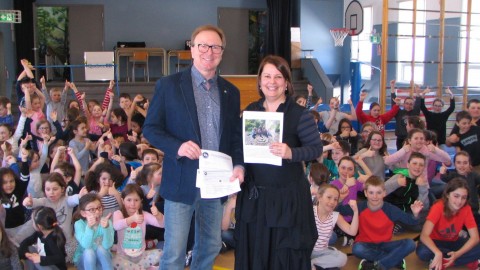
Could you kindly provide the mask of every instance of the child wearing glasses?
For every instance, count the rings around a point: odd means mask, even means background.
[[[102,218],[103,212],[103,207],[101,202],[97,195],[91,193],[85,195],[80,199],[79,206],[74,215],[74,220],[76,220],[74,224],[75,238],[79,242],[74,256],[74,262],[78,269],[113,269],[112,260],[112,256],[110,252],[114,239],[114,231],[112,223],[110,219],[111,213]]]

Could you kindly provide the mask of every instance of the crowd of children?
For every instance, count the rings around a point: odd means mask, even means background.
[[[370,104],[370,112],[363,112],[363,105],[368,93],[362,92],[356,108],[351,115],[338,112],[338,98],[332,98],[326,113],[320,111],[320,115],[336,116],[324,118],[319,124],[319,130],[334,121],[339,126],[320,134],[324,145],[324,155],[306,166],[306,173],[310,182],[318,233],[319,237],[312,253],[312,269],[339,269],[346,264],[346,256],[333,247],[340,238],[338,245],[352,245],[352,254],[360,259],[359,269],[406,269],[406,257],[415,251],[421,261],[425,261],[428,269],[440,270],[452,266],[462,266],[471,269],[479,269],[480,248],[478,230],[480,223],[479,205],[480,181],[478,159],[480,131],[475,122],[480,118],[479,101],[475,99],[468,101],[468,111],[457,112],[455,127],[448,136],[445,122],[434,127],[426,126],[419,113],[422,108],[429,124],[438,122],[436,118],[447,119],[454,109],[454,96],[448,87],[446,93],[452,102],[446,111],[441,111],[444,104],[442,97],[435,99],[431,112],[425,106],[425,95],[430,92],[429,87],[423,91],[417,86],[415,90],[416,97],[409,96],[403,99],[396,96],[395,81],[391,80],[393,109],[384,114],[379,113],[380,106],[376,102]],[[388,151],[384,133],[386,125],[392,118],[396,119],[397,150]],[[358,119],[362,126],[358,135],[352,127],[351,118]],[[445,150],[454,145],[456,153],[453,159]],[[402,237],[401,232],[406,230],[413,233],[413,237]],[[322,106],[317,104],[309,109],[317,111]]]
[[[29,61],[21,60],[24,71],[18,76],[17,91],[20,115],[14,116],[10,99],[0,96],[0,181],[0,198],[2,202],[0,209],[0,265],[10,269],[22,269],[20,258],[29,269],[67,269],[68,262],[80,269],[158,269],[162,255],[161,244],[164,231],[163,200],[159,194],[162,177],[162,151],[150,147],[142,135],[142,127],[148,108],[148,100],[139,95],[133,98],[124,93],[119,96],[119,106],[114,105],[114,81],[110,82],[102,101],[91,100],[71,82],[66,81],[63,88],[48,88],[44,77],[35,82]],[[423,99],[428,89],[421,93],[418,88],[419,98],[407,97],[402,104],[400,98],[394,98],[393,110],[381,115],[378,103],[371,103],[369,114],[362,111],[367,94],[362,92],[356,108],[350,103],[352,114],[339,112],[339,99],[334,98],[329,101],[329,108],[315,117],[328,131],[320,135],[324,145],[324,155],[306,165],[306,177],[310,181],[314,214],[318,236],[311,257],[312,269],[339,269],[347,263],[348,256],[333,247],[338,239],[344,239],[343,244],[352,244],[352,254],[362,260],[358,269],[405,269],[405,257],[414,251],[429,269],[441,270],[454,265],[464,265],[470,269],[479,269],[480,248],[478,231],[479,215],[480,160],[478,155],[480,130],[475,123],[480,117],[480,113],[473,111],[457,112],[456,127],[448,137],[445,128],[434,127],[442,143],[458,148],[452,164],[450,156],[425,127],[425,123],[418,116],[420,105],[427,111]],[[236,197],[234,193],[226,200],[222,228],[223,251],[235,248],[234,235]],[[398,130],[398,151],[389,154],[384,138],[385,126],[394,117],[405,125]],[[405,229],[420,233],[418,243],[409,238],[392,241],[393,234]],[[437,109],[426,114],[430,120],[436,115],[449,116]],[[362,126],[358,134],[351,122],[358,119]],[[302,105],[310,106],[312,98],[298,98]],[[471,100],[468,105],[478,109],[479,100]],[[440,99],[433,102],[438,106],[444,102]],[[453,163],[455,170],[447,170]],[[316,103],[314,112],[321,107]],[[69,98],[70,88],[74,94]]]

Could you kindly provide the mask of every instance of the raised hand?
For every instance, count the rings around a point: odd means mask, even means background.
[[[447,167],[443,162],[442,165],[439,170],[439,173],[442,174],[446,174],[447,170]]]
[[[427,178],[426,180],[423,176],[419,176],[419,178],[418,176],[415,182],[417,186],[424,186],[428,185],[428,183]]]
[[[21,148],[25,148],[27,144],[31,139],[32,141],[32,135],[28,133],[27,134],[24,139],[23,137],[21,140],[20,146]]]
[[[100,225],[104,228],[108,228],[109,224],[109,220],[112,215],[112,213],[110,213],[106,216],[101,218],[100,223]]]
[[[87,189],[85,188],[87,187],[84,187],[80,190],[79,195],[80,198],[89,193]]]
[[[57,115],[58,115],[56,110],[52,110],[50,113],[50,117],[52,121],[53,122],[57,121],[58,117],[57,119]]]
[[[141,214],[137,211],[135,214],[130,217],[132,222],[134,222],[138,224],[142,224],[144,220],[144,218],[143,214]]]
[[[362,102],[364,101],[368,94],[367,92],[363,91],[360,93],[359,101]]]
[[[33,205],[33,199],[31,194],[29,193],[27,197],[23,200],[23,206],[28,207],[32,207]]]
[[[8,165],[9,166],[10,166],[16,163],[17,162],[16,158],[12,155],[7,155],[9,156],[5,157],[4,161],[5,159],[5,161]],[[27,160],[25,157],[25,161]]]
[[[94,215],[90,214],[89,214],[86,219],[87,223],[87,226],[91,228],[92,228],[97,225],[96,222],[96,217]]]
[[[153,216],[158,216],[159,212],[160,213],[159,211],[155,205],[156,204],[152,204],[151,208],[150,209]]]
[[[354,212],[358,212],[358,210],[357,201],[355,200],[350,200],[348,203],[350,207],[353,211]]]
[[[447,87],[445,90],[446,94],[450,95],[451,98],[455,97],[454,96],[450,88],[451,87]]]
[[[147,194],[146,193],[146,198],[148,199],[152,199],[155,195],[157,193],[155,187],[154,183],[153,182],[149,184],[150,188]]]
[[[417,217],[420,212],[423,208],[424,207],[423,203],[419,200],[416,200],[410,207],[414,216]]]

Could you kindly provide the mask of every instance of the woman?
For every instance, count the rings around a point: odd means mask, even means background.
[[[447,185],[440,200],[433,205],[428,215],[420,236],[420,241],[415,252],[422,261],[430,261],[429,268],[437,270],[444,269],[451,266],[465,266],[469,269],[478,269],[480,256],[479,233],[473,215],[471,207],[467,203],[469,196],[469,190],[467,182],[460,178],[453,178]],[[467,229],[469,237],[467,238],[459,236],[459,232],[465,227]]]
[[[356,155],[354,156],[355,160],[361,159],[365,162],[366,166],[370,169],[373,175],[377,176],[383,180],[385,180],[385,165],[383,157],[388,156],[387,146],[383,137],[379,131],[374,130],[370,132],[365,145],[362,149],[358,151]]]
[[[396,115],[399,110],[398,102],[400,102],[399,98],[396,98],[396,103],[392,105],[391,110],[383,114],[380,114],[380,105],[375,102],[371,103],[369,115],[363,112],[363,102],[369,93],[365,92],[361,92],[359,101],[356,108],[356,113],[358,120],[361,124],[368,122],[374,122],[377,127],[378,131],[384,136],[385,129],[385,125]]]
[[[278,166],[263,164],[246,164],[247,177],[241,191],[237,197],[236,222],[235,237],[237,244],[235,258],[235,269],[300,269],[311,270],[310,257],[317,235],[312,208],[313,207],[308,182],[304,177],[302,161],[314,160],[322,154],[322,145],[312,116],[292,99],[293,92],[290,69],[287,63],[283,58],[276,56],[266,56],[260,65],[258,75],[258,81],[260,100],[249,105],[246,110],[252,111],[283,112],[283,133],[282,143],[272,143],[269,148],[271,153],[276,156],[283,157],[282,166]]]

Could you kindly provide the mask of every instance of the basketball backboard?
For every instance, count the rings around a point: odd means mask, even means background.
[[[363,30],[363,9],[359,1],[353,0],[348,5],[345,12],[345,28],[349,29],[349,33],[347,33],[351,36],[359,35]]]

